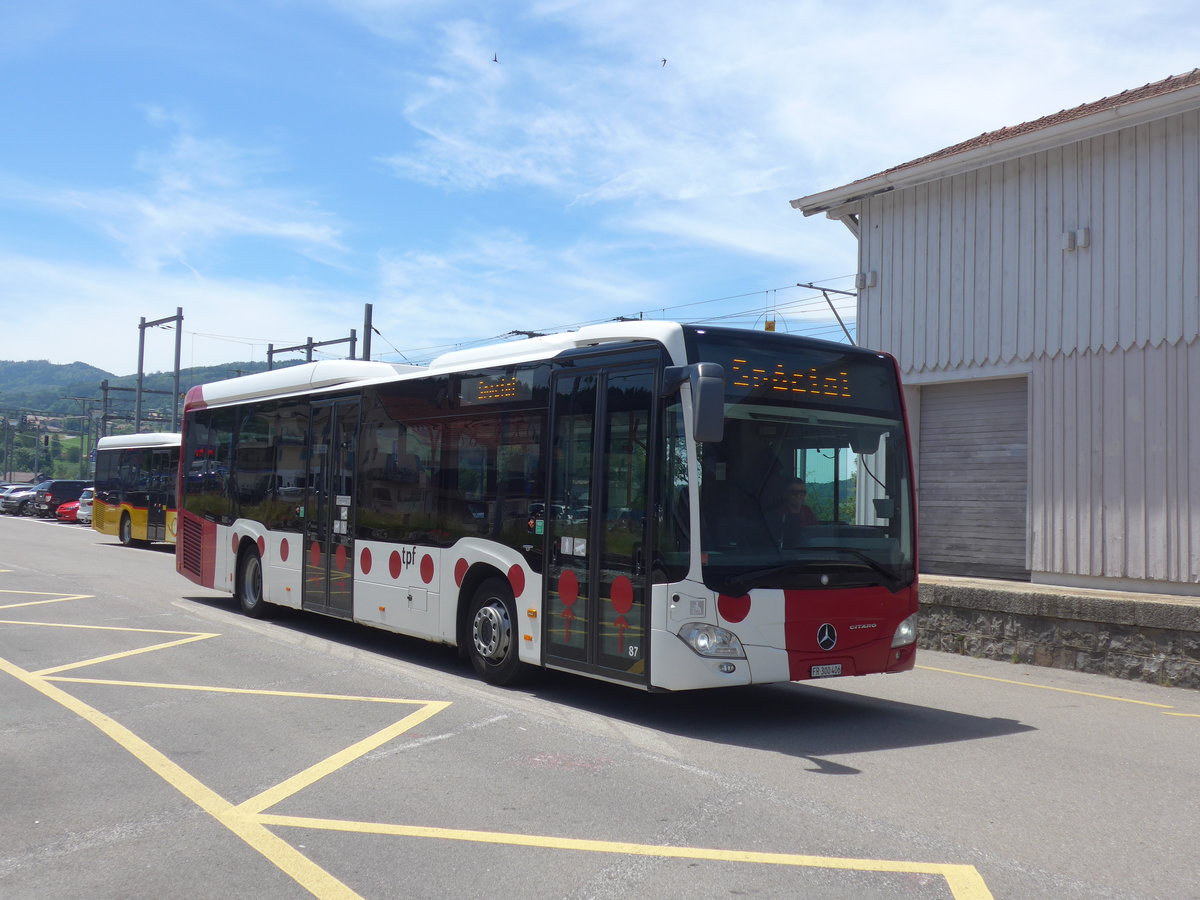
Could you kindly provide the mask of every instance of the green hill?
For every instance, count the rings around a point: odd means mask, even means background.
[[[85,363],[54,364],[44,360],[31,361],[0,361],[0,408],[10,412],[29,412],[53,416],[78,415],[81,408],[80,397],[100,401],[103,395],[101,384],[107,379],[111,388],[136,388],[137,375],[117,376]],[[181,370],[180,391],[183,395],[193,386],[265,370],[266,362],[230,362],[220,366],[197,367]],[[146,393],[143,397],[143,411],[164,413],[169,421],[172,408],[172,399],[169,394]],[[143,387],[146,391],[173,391],[174,378],[171,371],[144,374]],[[110,410],[133,409],[135,398],[133,391],[109,391]]]

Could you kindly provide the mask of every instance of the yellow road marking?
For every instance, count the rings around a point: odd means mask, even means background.
[[[249,814],[256,814],[281,802],[285,799],[341,768],[450,706],[450,702],[434,702],[391,725],[297,774],[257,796],[248,799],[238,806],[239,811]]]
[[[269,830],[267,826],[305,827],[314,829],[619,854],[875,872],[936,875],[944,878],[955,900],[994,900],[974,866],[682,847],[385,824],[272,815],[263,812],[447,708],[451,703],[206,686],[47,676],[57,672],[219,636],[215,634],[146,629],[0,620],[0,624],[188,635],[183,639],[36,672],[27,671],[0,657],[1,669],[89,722],[315,896],[324,900],[354,900],[358,894]],[[420,705],[420,709],[241,804],[232,804],[118,722],[54,685],[51,681],[201,691]]]
[[[119,723],[40,677],[0,658],[1,669],[86,720],[131,754],[168,783],[317,897],[333,900],[347,900],[358,897],[356,893],[269,830],[255,817],[243,813],[149,744]]]
[[[8,603],[0,605],[0,609],[9,609],[48,604],[81,599],[89,599],[94,596],[81,594],[75,595],[65,595],[57,593],[26,591],[0,590],[0,594],[13,594],[39,596],[47,596],[52,599],[46,599],[16,603]],[[21,622],[12,624],[27,624]]]
[[[205,633],[182,639],[116,653],[50,668],[34,673],[44,676],[114,660],[121,659],[168,648],[182,645],[219,636],[218,634]]]
[[[943,673],[1026,687],[1077,695],[1113,701],[1153,707],[1163,709],[1174,709],[1174,706],[1107,695],[1014,680],[921,665],[916,668]]]
[[[938,875],[944,877],[956,900],[991,900],[992,895],[974,866],[915,862],[847,858],[646,844],[519,834],[374,823],[262,814],[257,817],[263,824],[358,833],[450,840],[542,848],[656,857],[796,866],[800,867],[877,872]]]
[[[16,620],[0,620],[0,624],[9,624],[55,628],[67,628],[94,631],[111,631],[129,633],[169,635],[183,635],[181,639],[133,649],[44,669],[34,674],[43,676],[137,655],[220,636],[216,633],[185,632],[172,630],[60,623],[35,622]]]
[[[57,682],[179,690],[184,691],[207,692],[287,697],[309,699],[367,702],[412,705],[426,705],[439,702],[418,700],[367,696],[346,695],[261,689],[237,688],[221,686],[144,682],[122,680],[67,677],[53,677],[46,680]]]
[[[1165,715],[1179,717],[1183,717],[1200,718],[1200,714],[1193,714],[1172,712],[1168,712],[1163,714]]]

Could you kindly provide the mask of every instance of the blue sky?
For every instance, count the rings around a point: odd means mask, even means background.
[[[137,371],[138,319],[164,319],[183,307],[183,365],[266,359],[266,349],[362,334],[364,304],[374,304],[375,359],[424,361],[447,349],[521,330],[550,330],[624,315],[714,321],[754,328],[774,309],[780,328],[839,340],[841,331],[821,296],[797,283],[851,290],[855,265],[854,239],[839,223],[798,213],[788,203],[975,136],[1200,66],[1200,16],[1191,0],[1122,4],[1071,2],[674,2],[460,2],[432,0],[6,0],[0,9],[0,359],[80,360],[121,375]],[[146,333],[146,370],[170,368],[175,335],[157,328]],[[853,300],[841,299],[843,316],[853,320]]]

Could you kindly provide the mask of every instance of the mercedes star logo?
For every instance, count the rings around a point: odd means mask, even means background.
[[[837,642],[837,634],[836,630],[832,624],[826,623],[820,626],[817,633],[817,641],[820,648],[825,651],[833,650]]]

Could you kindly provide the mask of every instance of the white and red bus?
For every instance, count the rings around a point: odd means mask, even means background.
[[[359,361],[320,361],[193,388],[185,402],[177,570],[201,585],[233,592],[248,615],[262,616],[275,605],[308,610],[459,647],[486,681],[504,685],[541,665],[651,690],[677,690],[908,670],[914,667],[917,601],[913,480],[901,390],[893,358],[856,347],[786,335],[659,322],[605,325],[443,355],[426,367]],[[786,527],[785,495],[808,491],[799,527]]]

